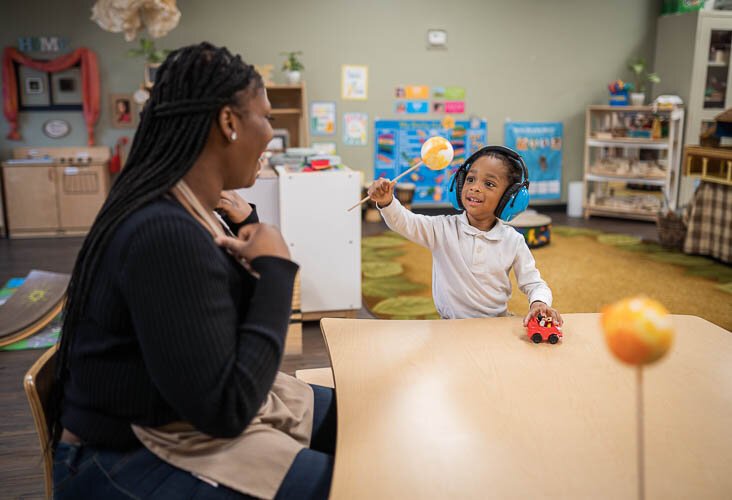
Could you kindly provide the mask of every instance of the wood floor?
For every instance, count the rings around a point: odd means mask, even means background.
[[[0,405],[2,418],[0,422],[0,499],[11,498],[41,498],[43,494],[43,482],[38,441],[27,402],[22,387],[22,377],[42,351],[18,351],[14,352],[0,352]],[[29,240],[11,240],[0,238],[0,286],[10,278],[24,276],[33,269],[70,273],[82,240],[78,238]],[[554,224],[568,225],[636,235],[649,240],[656,240],[656,226],[651,223],[598,218],[588,220],[567,218],[563,211],[546,209],[541,211],[552,217]],[[329,366],[329,362],[318,324],[313,322],[303,325],[303,354],[296,356],[286,356],[282,365],[282,370],[292,375],[296,369]],[[377,234],[385,229],[385,225],[373,223],[362,226],[364,235]],[[367,311],[361,310],[358,317],[371,317]]]

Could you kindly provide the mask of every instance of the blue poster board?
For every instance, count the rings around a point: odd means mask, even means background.
[[[563,123],[557,122],[535,123],[524,122],[506,122],[505,127],[504,141],[506,146],[518,151],[523,157],[528,169],[530,182],[529,191],[532,200],[543,199],[559,199],[561,195]]]
[[[456,121],[453,129],[445,129],[440,120],[375,120],[375,148],[374,179],[385,178],[392,179],[409,168],[412,164],[420,159],[421,148],[424,141],[433,136],[442,136],[450,141],[455,151],[454,160],[448,168],[436,172],[424,166],[399,181],[412,183],[416,186],[413,201],[413,206],[422,206],[448,204],[448,189],[451,175],[466,159],[471,154],[487,144],[487,125],[484,120]]]

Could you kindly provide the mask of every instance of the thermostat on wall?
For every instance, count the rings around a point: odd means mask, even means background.
[[[446,30],[436,29],[429,29],[427,33],[427,38],[428,48],[440,48],[447,49],[447,34]]]

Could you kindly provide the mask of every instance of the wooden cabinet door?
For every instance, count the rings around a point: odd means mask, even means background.
[[[5,203],[7,212],[8,230],[11,235],[14,230],[29,231],[57,230],[59,225],[59,215],[57,202],[55,176],[55,167],[51,165],[38,165],[34,166],[7,166],[3,168]]]
[[[56,166],[56,171],[58,183],[59,215],[61,229],[68,231],[84,231],[90,228],[107,195],[107,174],[105,166],[91,165],[85,166]]]

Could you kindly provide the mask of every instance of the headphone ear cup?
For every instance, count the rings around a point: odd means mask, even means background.
[[[494,211],[494,215],[503,220],[502,213],[514,194],[516,193],[520,186],[520,184],[513,184],[506,190],[501,198],[498,203]]]
[[[506,222],[510,221],[516,216],[525,210],[528,206],[530,199],[529,191],[524,182],[520,184],[515,184],[509,188],[499,204],[495,212],[497,217]]]
[[[464,169],[460,168],[453,173],[453,177],[450,183],[450,188],[448,195],[449,200],[454,209],[460,211],[464,210],[461,200],[461,194],[465,177]]]

